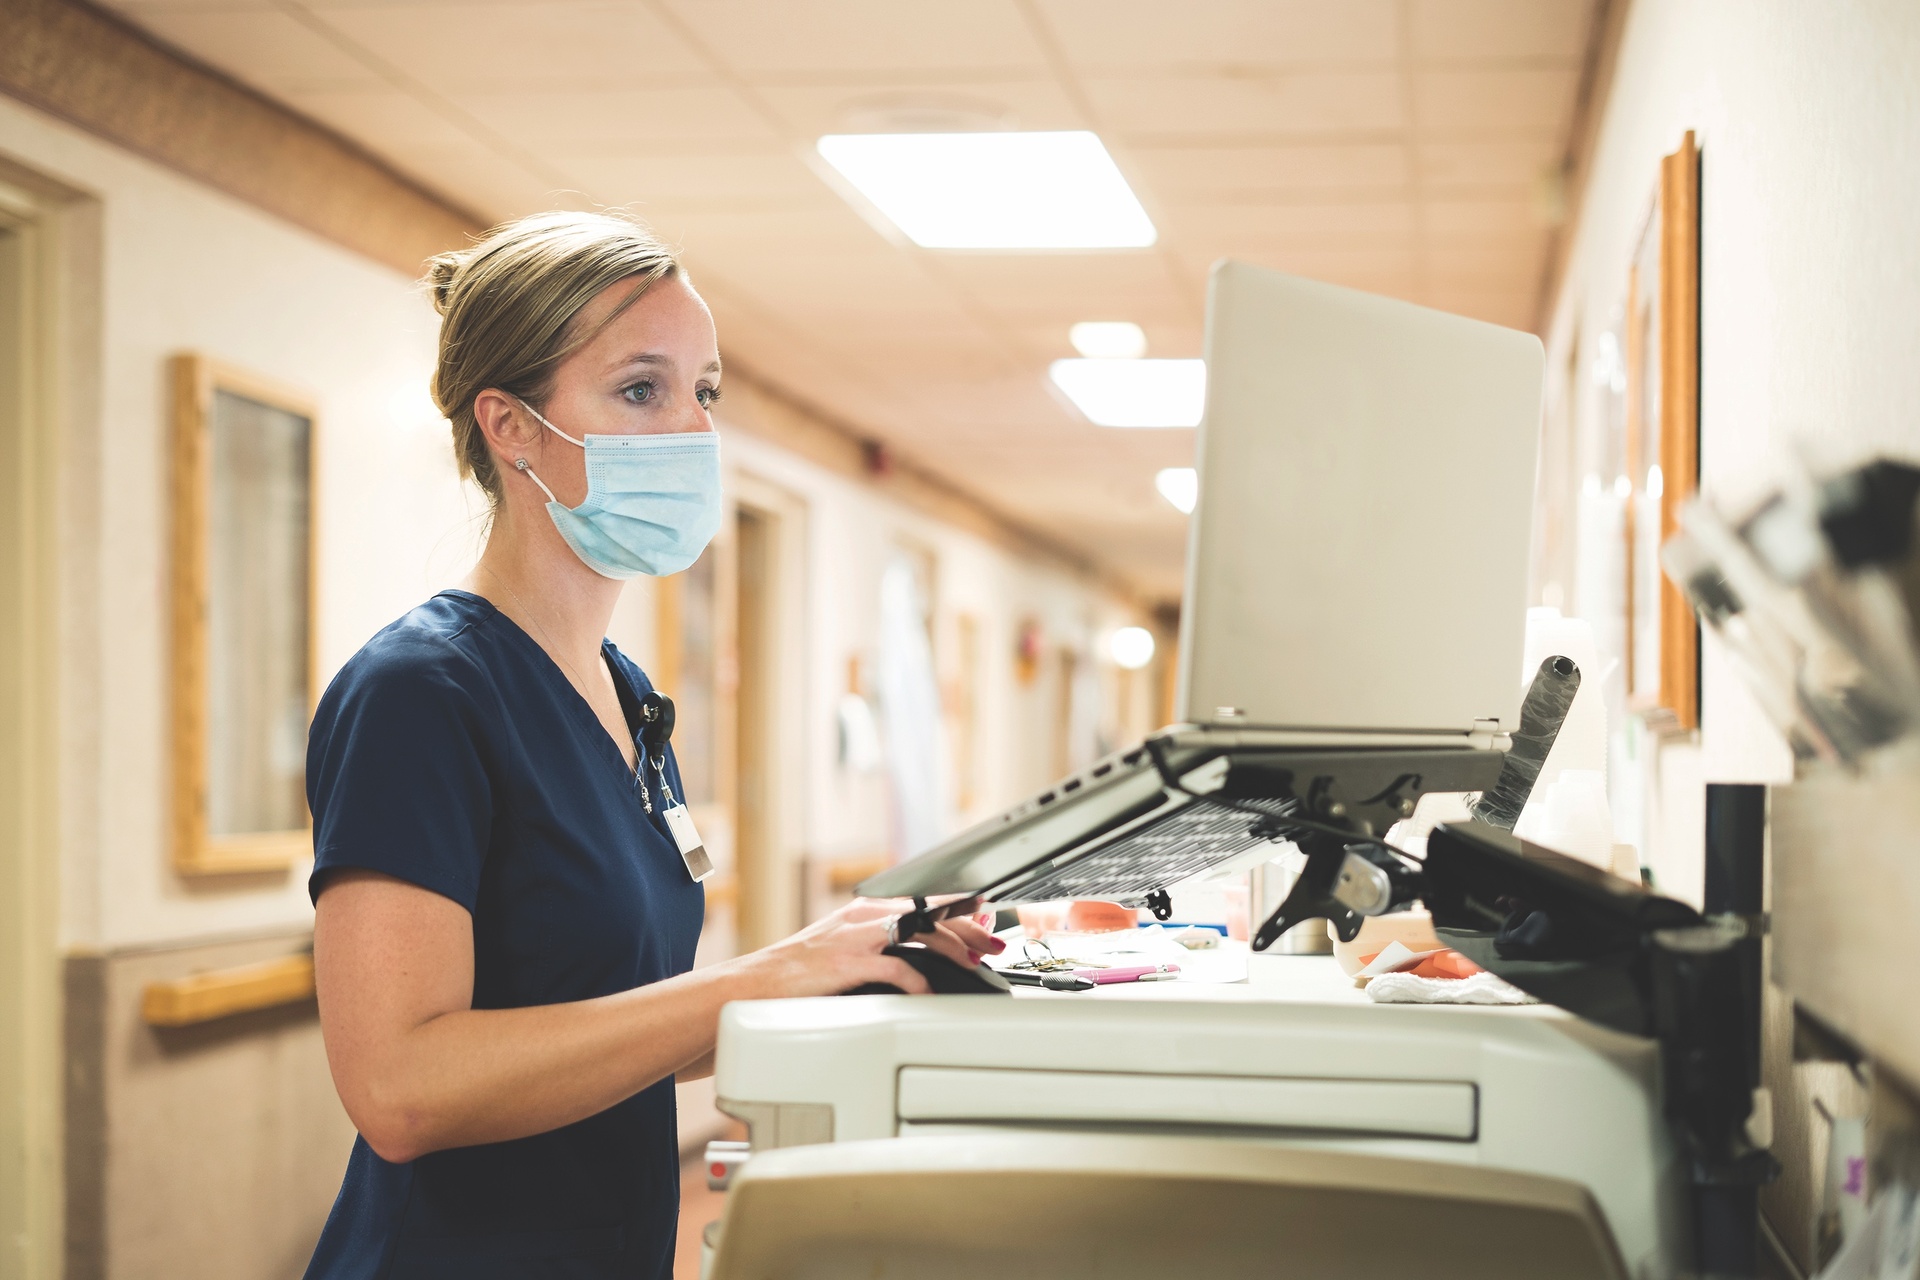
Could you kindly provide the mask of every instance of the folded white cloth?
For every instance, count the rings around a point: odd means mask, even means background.
[[[1381,1003],[1456,1004],[1479,1005],[1514,1005],[1539,1003],[1538,999],[1489,972],[1483,971],[1462,979],[1425,978],[1408,973],[1389,973],[1373,977],[1365,988],[1370,1000]]]

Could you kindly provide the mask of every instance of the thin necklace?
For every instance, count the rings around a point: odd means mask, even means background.
[[[528,618],[545,641],[551,654],[569,674],[582,698],[592,708],[593,704],[586,680],[553,641],[536,614],[525,604],[506,580],[489,566],[478,566],[504,588],[509,596]]]

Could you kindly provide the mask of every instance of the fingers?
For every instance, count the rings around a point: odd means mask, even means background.
[[[994,936],[991,931],[971,919],[955,918],[943,922],[943,927],[950,930],[969,950],[977,954],[998,954],[1005,950],[1006,945],[1004,941]]]
[[[964,967],[972,967],[977,961],[965,942],[943,925],[930,934],[916,935],[913,941],[925,944],[930,949],[939,953],[955,963]]]
[[[930,995],[933,991],[927,979],[905,962],[895,957],[880,957],[880,965],[869,980],[889,983],[912,995]]]

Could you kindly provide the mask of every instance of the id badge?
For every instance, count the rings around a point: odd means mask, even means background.
[[[688,872],[694,882],[699,883],[712,874],[714,867],[685,804],[674,804],[664,810],[663,815]]]

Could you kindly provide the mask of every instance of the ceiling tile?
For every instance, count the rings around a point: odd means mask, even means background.
[[[1175,6],[1162,0],[1040,0],[1041,9],[1071,61],[1086,68],[1163,68],[1184,64],[1248,67],[1294,66],[1310,63],[1391,62],[1396,55],[1395,0],[1244,0],[1188,0]]]
[[[1423,70],[1415,74],[1415,123],[1423,140],[1453,137],[1519,137],[1563,142],[1568,132],[1578,72],[1568,69],[1474,69]]]
[[[1417,60],[1448,59],[1543,58],[1577,62],[1586,46],[1593,18],[1593,0],[1412,0],[1410,23],[1412,50]]]
[[[1352,143],[1285,146],[1181,147],[1135,146],[1127,154],[1159,201],[1176,204],[1202,200],[1331,190],[1403,193],[1411,177],[1407,147],[1395,144]]]
[[[756,84],[756,91],[785,119],[793,136],[805,139],[867,127],[861,120],[894,109],[933,109],[986,119],[997,119],[1022,130],[1086,129],[1089,124],[1057,81],[1036,75],[993,79],[955,80],[926,77],[885,81],[847,81],[799,85],[776,83]]]
[[[1169,211],[1173,233],[1182,240],[1189,236],[1222,240],[1242,239],[1253,244],[1265,244],[1298,237],[1357,236],[1361,237],[1404,236],[1414,227],[1413,205],[1408,201],[1340,202],[1303,200],[1289,203],[1247,204],[1206,203],[1178,206]]]
[[[1539,285],[1545,263],[1540,237],[1521,237],[1496,247],[1484,245],[1457,246],[1440,250],[1427,249],[1424,277],[1435,288],[1489,289],[1531,291]]]
[[[1029,255],[981,254],[941,254],[936,269],[990,313],[1008,316],[1054,315],[1063,329],[1075,321],[1094,318],[1129,319],[1137,323],[1179,317],[1191,309],[1168,274],[1166,262],[1157,252],[1129,254]]]
[[[899,255],[883,248],[870,253],[848,254],[795,253],[759,256],[737,254],[711,255],[710,259],[737,292],[765,306],[803,317],[830,318],[838,325],[849,315],[869,315],[877,325],[891,315],[903,319],[914,310],[953,313],[951,294]],[[708,258],[694,242],[687,247],[688,266],[697,275]]]
[[[248,84],[273,93],[291,86],[373,85],[383,83],[379,73],[348,50],[285,13],[276,10],[212,12],[200,11],[142,10],[129,16],[158,38]]]
[[[1145,330],[1148,343],[1147,355],[1159,358],[1198,358],[1203,350],[1203,325],[1198,321],[1139,319],[1124,313],[1109,314],[1089,307],[1077,315],[1079,319],[1102,320],[1132,320]],[[1002,326],[1005,332],[1034,359],[1044,362],[1076,356],[1069,338],[1070,324],[1063,324],[1057,319],[1024,317],[1006,320]],[[1195,279],[1203,279],[1199,272]]]
[[[1424,188],[1430,191],[1500,187],[1508,187],[1533,192],[1547,173],[1557,170],[1564,151],[1564,141],[1556,139],[1477,142],[1422,142],[1416,148],[1417,171]]]
[[[779,211],[800,204],[840,204],[839,197],[787,149],[743,153],[646,155],[556,154],[552,159],[598,198],[612,203],[671,206],[690,216],[702,209]]]
[[[1398,76],[1387,72],[1305,73],[1144,77],[1087,77],[1085,87],[1102,118],[1102,125],[1138,141],[1175,136],[1224,140],[1250,137],[1295,137],[1399,130],[1406,124]]]
[[[769,257],[899,252],[849,208],[837,201],[780,210],[685,208],[665,201],[649,204],[648,220],[686,245],[689,251],[712,256],[717,260],[757,260]]]
[[[425,144],[389,144],[380,152],[406,173],[490,221],[501,220],[551,208],[579,208],[585,203],[580,195],[477,142],[444,140]]]
[[[596,145],[625,145],[640,148],[664,134],[683,141],[768,144],[777,140],[773,130],[739,96],[725,86],[712,85],[653,89],[512,89],[457,94],[452,99],[489,127],[520,144],[548,152],[573,152]]]
[[[541,3],[462,0],[458,3],[402,3],[325,9],[321,19],[421,82],[448,92],[464,92],[482,84],[489,87],[629,88],[706,82],[712,73],[671,27],[641,5],[619,0],[545,0]]]
[[[1429,200],[1422,203],[1421,223],[1424,228],[1439,233],[1491,234],[1524,233],[1541,230],[1543,223],[1539,208],[1532,200],[1477,201]]]
[[[928,72],[968,70],[1041,71],[1046,61],[1012,0],[778,0],[665,0],[699,39],[716,49],[734,70],[752,76],[779,74],[810,80],[853,73]]]

